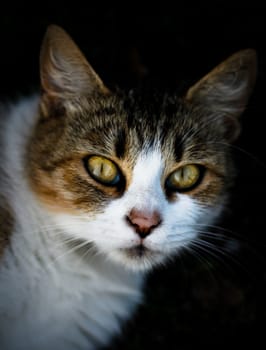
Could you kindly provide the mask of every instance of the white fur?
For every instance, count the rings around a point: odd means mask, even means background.
[[[167,200],[163,189],[161,183],[162,172],[164,167],[163,161],[159,150],[156,148],[147,152],[143,152],[138,159],[133,172],[133,180],[125,194],[120,198],[113,201],[105,208],[104,213],[98,214],[95,220],[89,221],[86,216],[77,218],[69,215],[58,215],[55,219],[58,226],[65,227],[71,237],[78,237],[93,242],[104,256],[109,257],[111,261],[116,261],[121,264],[132,270],[146,270],[159,263],[163,263],[166,259],[177,253],[177,251],[186,246],[196,237],[197,231],[195,227],[204,223],[208,223],[210,219],[214,219],[211,214],[194,200],[185,194],[179,194],[177,201],[172,203]],[[136,246],[140,243],[141,239],[137,233],[126,223],[125,216],[134,208],[145,211],[156,211],[161,214],[162,224],[153,231],[144,241],[144,245],[155,253],[148,259],[138,260],[134,260],[126,255],[124,249]]]
[[[105,259],[100,256],[87,256],[85,262],[66,248],[51,217],[40,206],[29,189],[23,175],[23,154],[25,150],[25,144],[37,116],[37,108],[38,98],[23,102],[12,108],[2,131],[5,146],[2,163],[2,167],[8,175],[6,183],[1,185],[1,192],[5,192],[10,201],[17,216],[16,223],[11,239],[11,247],[6,250],[0,269],[0,346],[1,350],[33,350],[56,349],[60,350],[85,349],[92,349],[101,344],[106,344],[114,334],[119,332],[121,320],[126,319],[130,316],[135,307],[141,300],[142,275],[129,272],[119,265],[110,262],[106,264]]]
[[[187,195],[179,195],[177,202],[170,203],[165,196],[161,183],[164,162],[159,150],[155,148],[140,154],[133,172],[133,180],[125,194],[120,198],[112,201],[103,212],[92,219],[86,215],[77,217],[59,214],[48,214],[38,202],[30,190],[23,174],[23,160],[26,142],[29,137],[37,115],[38,98],[36,97],[12,108],[2,129],[4,140],[4,150],[2,166],[8,177],[0,189],[8,197],[16,216],[16,222],[11,238],[11,245],[5,252],[0,270],[0,349],[5,350],[34,350],[55,349],[59,350],[86,349],[94,349],[99,345],[108,343],[113,335],[119,332],[121,321],[127,319],[141,300],[141,288],[144,277],[144,271],[156,264],[164,262],[166,257],[172,256],[182,247],[186,246],[196,235],[195,225],[210,219],[210,213]],[[144,241],[145,246],[153,252],[149,258],[138,260],[129,257],[125,249],[138,245],[141,239],[126,222],[125,217],[132,208],[147,210],[155,210],[160,213],[163,222]],[[88,251],[82,258],[65,245],[64,241],[79,238],[93,243],[97,249],[98,254]]]

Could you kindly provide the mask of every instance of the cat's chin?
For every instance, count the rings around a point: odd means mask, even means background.
[[[126,248],[120,249],[112,253],[110,256],[111,259],[128,269],[132,271],[148,271],[156,266],[161,265],[165,262],[165,255],[161,252],[155,251],[148,248],[142,245],[137,245],[130,248]]]

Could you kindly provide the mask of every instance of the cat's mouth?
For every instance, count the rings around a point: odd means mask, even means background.
[[[150,249],[141,243],[130,248],[126,248],[122,249],[122,251],[130,267],[134,269],[147,270],[151,268],[164,260],[164,258],[162,252],[157,251]]]
[[[152,251],[146,247],[142,244],[139,244],[130,248],[125,248],[124,250],[127,255],[130,258],[137,259],[144,258],[142,257],[149,255],[147,254],[151,254]]]

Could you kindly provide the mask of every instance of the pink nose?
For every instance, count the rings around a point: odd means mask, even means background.
[[[144,238],[150,234],[154,228],[156,228],[161,222],[161,218],[159,213],[155,211],[151,212],[147,211],[143,211],[135,209],[132,209],[127,217],[127,221],[130,225],[134,227],[136,232],[138,233],[141,238]]]

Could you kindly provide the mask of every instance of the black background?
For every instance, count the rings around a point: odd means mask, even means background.
[[[233,150],[239,174],[226,215],[219,224],[226,230],[220,232],[223,236],[221,242],[216,240],[217,249],[202,253],[201,257],[184,254],[173,263],[152,273],[147,283],[145,303],[124,329],[122,338],[114,342],[113,349],[143,349],[162,346],[171,349],[192,349],[195,345],[209,349],[235,345],[241,348],[247,345],[257,348],[263,348],[266,316],[265,209],[266,188],[265,137],[265,121],[266,115],[264,106],[265,78],[265,11],[263,2],[209,1],[194,3],[187,1],[155,4],[127,2],[122,5],[72,1],[71,5],[55,2],[51,4],[44,2],[28,7],[24,4],[6,4],[0,15],[0,40],[1,44],[0,69],[0,96],[3,101],[16,98],[34,91],[39,88],[39,52],[43,34],[50,23],[61,25],[74,39],[103,80],[110,85],[117,84],[123,87],[135,86],[142,80],[164,89],[182,89],[194,82],[235,51],[246,48],[255,48],[258,54],[258,81],[248,107],[242,118],[243,131]],[[141,68],[142,74],[136,73],[136,68]]]

